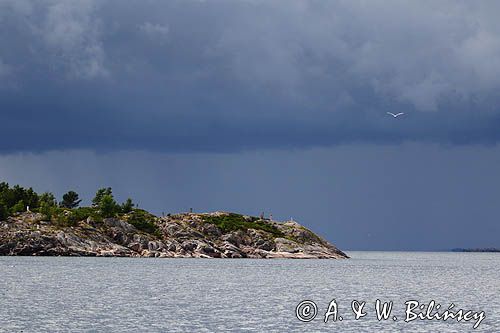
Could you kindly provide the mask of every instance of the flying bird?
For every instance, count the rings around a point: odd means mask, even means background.
[[[387,112],[387,114],[391,115],[395,118],[404,114],[404,112],[402,112],[395,114],[391,112]]]

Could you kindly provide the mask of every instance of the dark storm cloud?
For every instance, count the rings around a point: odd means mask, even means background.
[[[232,151],[267,148],[300,148],[352,142],[391,142],[414,141],[462,144],[477,143],[497,143],[500,139],[500,96],[500,23],[496,18],[500,5],[495,2],[311,1],[54,1],[2,0],[0,4],[0,122],[2,126],[0,152],[35,151],[58,149],[90,149],[99,150],[132,149],[167,151]],[[387,111],[406,112],[405,117],[394,120],[385,115]]]

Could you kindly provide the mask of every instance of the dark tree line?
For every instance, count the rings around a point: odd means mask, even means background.
[[[6,219],[7,217],[17,213],[25,211],[29,207],[30,211],[40,212],[48,216],[52,216],[56,212],[61,209],[76,209],[82,201],[79,196],[75,191],[69,191],[62,196],[62,200],[58,203],[54,195],[49,192],[38,194],[31,188],[24,188],[18,185],[11,187],[5,181],[0,184],[0,220]],[[133,202],[130,198],[120,205],[116,201],[113,196],[112,189],[109,187],[99,189],[92,201],[92,207],[101,217],[112,217],[118,214],[124,214],[132,212],[135,206]]]

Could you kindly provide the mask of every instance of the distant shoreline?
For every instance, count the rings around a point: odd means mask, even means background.
[[[469,249],[463,248],[458,248],[450,250],[453,252],[489,252],[491,253],[496,252],[500,252],[500,248],[467,248]]]

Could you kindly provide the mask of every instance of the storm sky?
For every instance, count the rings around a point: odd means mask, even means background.
[[[498,1],[152,1],[117,1],[0,0],[0,179],[60,195],[70,189],[78,191],[88,202],[97,187],[112,186],[120,201],[130,195],[144,208],[157,212],[229,210],[256,215],[263,211],[277,219],[294,218],[345,250],[438,250],[456,247],[500,247],[500,174],[500,22]],[[406,112],[395,120],[385,112]]]

